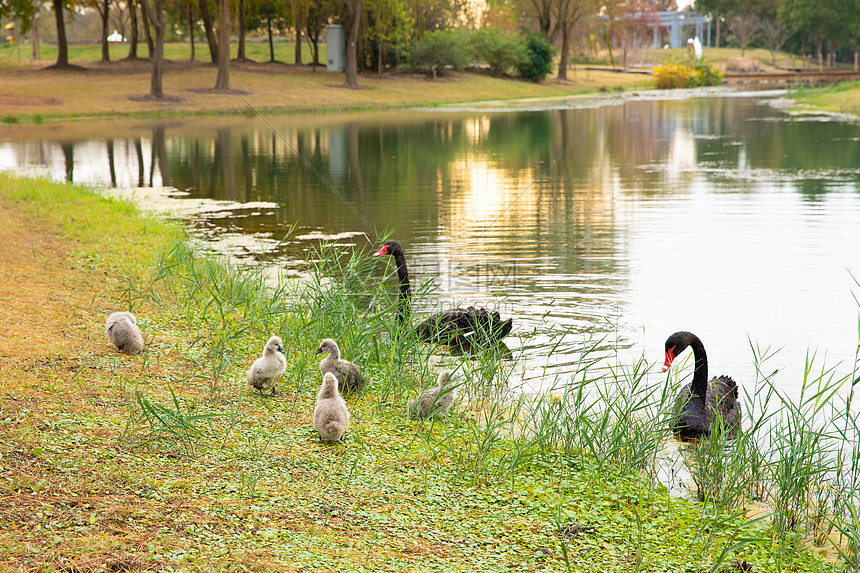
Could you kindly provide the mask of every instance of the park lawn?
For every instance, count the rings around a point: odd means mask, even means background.
[[[569,81],[559,82],[551,79],[541,83],[494,77],[481,73],[449,73],[435,80],[417,73],[359,74],[359,90],[343,89],[343,73],[330,73],[319,67],[253,62],[232,64],[230,78],[233,91],[213,92],[217,69],[211,63],[187,62],[177,50],[188,50],[181,44],[169,50],[164,79],[164,100],[150,100],[150,64],[145,60],[102,63],[72,58],[72,62],[83,67],[81,71],[59,71],[43,69],[50,61],[18,64],[10,47],[0,50],[0,71],[5,76],[0,88],[0,121],[8,124],[54,120],[132,116],[160,116],[225,113],[282,113],[321,112],[430,106],[487,100],[561,97],[591,92],[620,90],[626,87],[651,85],[651,78],[647,75],[583,69],[571,70]],[[85,57],[95,57],[94,51],[72,51]],[[169,59],[174,52],[183,58]]]

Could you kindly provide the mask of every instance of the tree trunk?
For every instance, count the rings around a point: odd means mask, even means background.
[[[114,147],[114,139],[107,139],[107,150],[109,166],[109,172],[111,184],[111,187],[116,188],[117,184]]]
[[[621,45],[622,53],[622,70],[626,72],[628,67],[627,63],[628,49],[628,33],[625,29],[621,34],[622,47]]]
[[[216,90],[230,90],[229,78],[230,58],[230,41],[231,27],[230,0],[219,0],[219,41],[218,64],[218,72],[215,87]]]
[[[171,176],[170,178],[169,164],[167,160],[165,129],[163,125],[153,128],[152,139],[152,156],[151,167],[150,186],[153,186],[153,175],[156,163],[158,164],[158,170],[161,177],[161,183],[163,187],[170,186]],[[158,2],[163,3],[163,0],[155,0]]]
[[[188,21],[190,44],[190,60],[191,62],[195,61],[195,51],[194,30],[193,5],[189,3],[188,8]]]
[[[39,43],[38,22],[39,18],[38,14],[39,10],[38,7],[33,17],[32,26],[32,60],[39,60]]]
[[[313,71],[316,72],[316,68],[319,64],[319,36],[310,39],[312,43],[313,63]]]
[[[823,67],[823,38],[819,38],[817,45],[818,67],[819,71],[821,71]]]
[[[268,36],[270,51],[270,62],[273,63],[276,61],[275,59],[273,43],[273,33],[272,29],[271,16],[267,20],[267,24]]]
[[[302,44],[301,21],[297,15],[295,25],[295,37],[294,60],[297,67],[301,66],[303,62],[302,59]]]
[[[53,7],[55,15],[57,30],[58,56],[54,67],[59,68],[69,67],[68,52],[68,45],[64,21],[64,17],[63,0],[53,0]]]
[[[99,10],[101,18],[102,28],[102,35],[101,58],[101,62],[106,63],[110,62],[109,45],[107,38],[108,34],[109,18],[109,8],[110,0],[103,0]]]
[[[151,85],[150,96],[159,99],[163,98],[163,65],[164,31],[164,0],[154,0],[154,14],[148,0],[141,0],[145,13],[153,23],[155,35],[154,49],[151,58],[152,62]]]
[[[561,24],[562,45],[558,67],[557,80],[567,80],[569,44],[570,28],[568,25]]]
[[[151,13],[151,8],[147,0],[140,0],[141,8],[141,22],[143,26],[148,49],[149,58],[153,58],[155,49],[150,24],[155,25],[152,20],[153,16]]]
[[[245,39],[246,28],[245,24],[246,14],[245,16],[244,0],[238,0],[238,13],[237,17],[238,21],[238,46],[237,61],[242,62],[246,62]]]
[[[314,31],[311,24],[312,19],[308,17],[307,22],[308,24],[306,32],[306,36],[308,40],[312,55],[312,71],[316,73],[316,68],[319,64],[319,52],[318,48],[320,31],[318,26]]]
[[[357,44],[363,0],[348,0],[347,40],[346,53],[345,87],[353,89],[358,89],[357,52]]]
[[[138,59],[137,51],[139,38],[139,30],[137,12],[134,1],[129,1],[128,3],[131,28],[131,36],[129,44],[129,52],[126,59],[130,60],[134,60]]]
[[[715,46],[715,47],[719,48],[720,46],[721,26],[720,28],[721,16],[717,15],[716,20]]]
[[[71,143],[61,143],[61,149],[64,156],[65,172],[66,182],[73,183],[74,161],[74,145]]]
[[[213,28],[212,18],[208,9],[207,0],[199,0],[200,13],[202,18],[210,52],[211,60],[214,64],[218,62],[218,55],[219,51]]]

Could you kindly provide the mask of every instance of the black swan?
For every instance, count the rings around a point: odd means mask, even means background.
[[[320,354],[327,351],[329,355],[320,362],[320,369],[323,375],[330,373],[334,375],[339,385],[339,391],[345,393],[354,393],[362,391],[367,386],[367,380],[356,364],[340,358],[340,350],[336,343],[333,339],[324,339],[315,354]]]
[[[106,332],[109,339],[120,351],[129,354],[137,354],[143,349],[144,343],[141,331],[137,325],[136,318],[131,312],[114,312],[108,318],[106,322]]]
[[[271,396],[276,394],[275,384],[280,377],[285,372],[286,366],[286,360],[281,338],[276,336],[271,336],[264,347],[262,356],[254,361],[248,371],[246,377],[248,384],[259,391],[262,395],[266,390],[271,390]]]
[[[411,418],[416,419],[426,419],[432,417],[441,418],[447,413],[456,398],[456,389],[449,384],[452,373],[450,370],[444,370],[439,375],[437,381],[437,386],[428,389],[422,392],[417,399],[410,401],[407,408]]]
[[[464,350],[501,343],[501,339],[510,333],[512,326],[512,319],[502,321],[498,312],[470,306],[466,308],[457,308],[439,312],[426,318],[415,327],[415,332],[420,339],[425,341],[450,345]],[[407,323],[410,313],[409,300],[411,296],[411,287],[405,258],[401,244],[393,239],[385,243],[373,256],[389,255],[393,256],[396,264],[400,290],[399,297],[399,320],[401,324]]]
[[[316,403],[313,413],[313,423],[322,441],[331,442],[343,441],[343,437],[348,427],[349,419],[349,413],[345,402],[338,390],[338,381],[330,371],[324,374],[323,381],[317,396]]]
[[[709,435],[714,421],[718,418],[723,429],[731,439],[736,437],[740,429],[741,407],[739,403],[737,382],[727,376],[715,377],[708,382],[708,366],[706,353],[702,342],[696,335],[685,331],[680,331],[671,335],[665,342],[665,361],[662,370],[667,371],[675,358],[689,346],[693,349],[695,364],[694,373],[692,382],[682,388],[677,400],[673,430],[682,438],[695,438]]]

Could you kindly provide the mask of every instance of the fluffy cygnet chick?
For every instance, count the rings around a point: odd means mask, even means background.
[[[343,441],[343,437],[347,429],[349,421],[349,414],[344,399],[339,395],[337,378],[331,373],[324,373],[323,381],[317,396],[315,408],[313,414],[313,423],[322,441],[330,442]]]
[[[409,402],[408,409],[410,416],[414,419],[426,419],[430,417],[443,417],[451,407],[456,397],[456,390],[450,382],[452,372],[449,370],[444,370],[439,374],[437,386],[426,390],[420,394],[418,398]]]
[[[142,334],[136,323],[136,318],[131,312],[114,312],[107,318],[106,325],[106,332],[109,339],[120,351],[130,354],[137,354],[143,349],[144,343]]]
[[[335,341],[331,339],[324,339],[321,343],[319,349],[315,352],[318,354],[325,352],[329,353],[328,357],[324,358],[320,364],[320,369],[323,375],[330,373],[334,375],[339,385],[339,391],[345,393],[356,393],[361,391],[367,386],[367,380],[356,364],[340,358],[340,351]]]
[[[271,389],[271,396],[276,394],[275,384],[286,368],[286,360],[281,338],[277,336],[271,336],[267,342],[263,350],[263,355],[255,360],[249,369],[247,375],[247,382],[254,388],[260,391],[261,395],[266,391]]]

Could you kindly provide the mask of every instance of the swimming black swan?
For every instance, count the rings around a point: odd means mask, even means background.
[[[512,328],[512,319],[502,321],[498,312],[470,306],[464,309],[458,308],[439,312],[428,317],[415,327],[415,331],[419,338],[425,341],[446,344],[463,349],[470,349],[476,346],[483,346],[500,343],[502,338],[509,334]],[[407,322],[410,314],[409,300],[411,296],[411,287],[405,258],[401,244],[393,239],[385,243],[373,256],[389,255],[393,256],[396,264],[400,290],[399,297],[399,319],[402,325]]]
[[[663,372],[669,369],[674,359],[689,346],[693,349],[695,364],[694,373],[692,382],[681,389],[676,405],[676,417],[672,429],[683,438],[706,436],[710,434],[712,423],[718,419],[730,438],[736,437],[740,429],[741,408],[739,403],[737,383],[728,376],[715,377],[708,382],[708,366],[706,353],[702,342],[696,335],[685,331],[680,331],[671,335],[665,342],[665,359]]]

